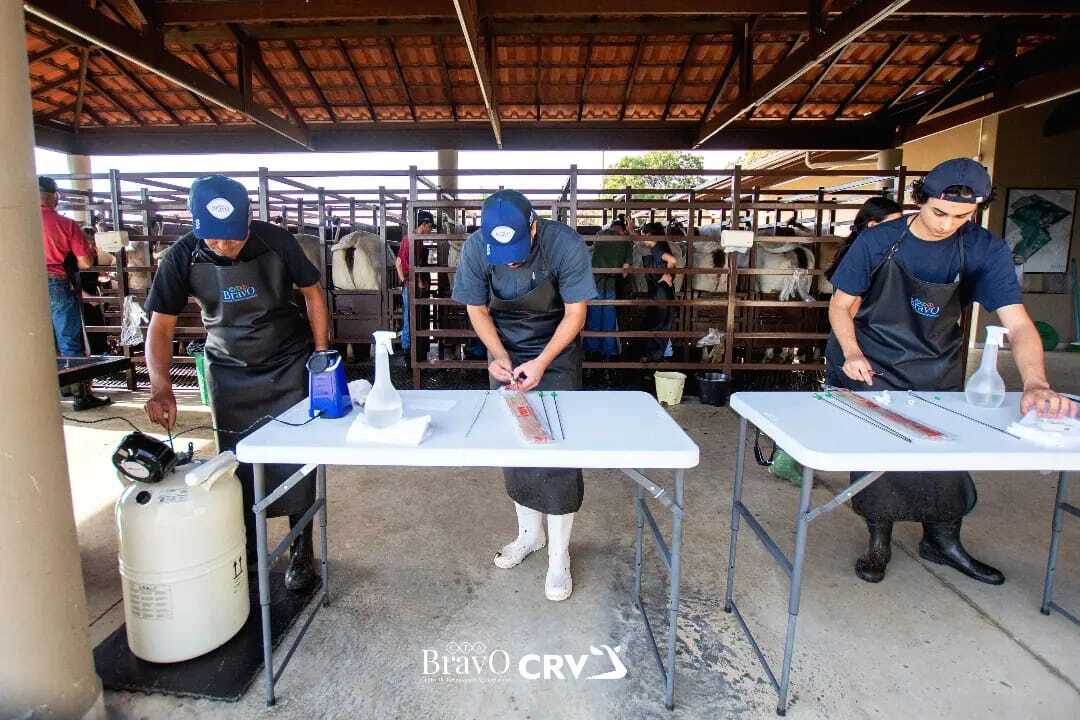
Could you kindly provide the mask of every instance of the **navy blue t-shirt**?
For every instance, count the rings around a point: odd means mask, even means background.
[[[569,304],[595,299],[597,294],[587,247],[581,236],[566,224],[540,219],[537,240],[529,257],[520,268],[511,268],[505,265],[495,265],[493,270],[486,257],[485,242],[481,231],[474,232],[465,242],[455,276],[452,298],[456,301],[468,305],[489,305],[489,287],[501,300],[514,300],[529,292],[546,279],[540,266],[546,264],[549,275],[557,285],[563,302]]]
[[[881,263],[888,251],[897,240],[903,237],[895,257],[909,274],[922,281],[941,284],[954,282],[960,271],[959,244],[955,234],[946,240],[929,242],[919,239],[906,229],[912,217],[908,216],[875,226],[860,233],[842,260],[831,281],[834,287],[850,295],[861,296],[868,290],[872,272]],[[969,223],[958,231],[964,238],[964,267],[962,285],[964,303],[978,302],[983,308],[991,311],[1023,302],[1015,271],[1011,252],[1005,241],[979,226]]]

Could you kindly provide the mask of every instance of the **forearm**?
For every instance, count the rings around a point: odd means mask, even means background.
[[[850,308],[835,302],[831,302],[829,308],[829,317],[831,328],[841,348],[845,358],[855,357],[863,354],[856,339],[854,323]]]
[[[467,305],[467,312],[470,322],[479,339],[483,343],[491,357],[495,359],[507,359],[509,355],[500,339],[487,307],[482,305]]]
[[[548,342],[538,358],[546,365],[551,364],[577,337],[584,327],[586,315],[584,311],[585,304],[581,303],[581,311],[572,310],[568,306],[567,311],[557,327],[552,337]]]
[[[404,284],[408,281],[404,273],[402,260],[398,257],[395,261],[395,270],[400,282]]]
[[[311,329],[316,351],[322,351],[329,348],[329,335],[330,329],[329,314],[324,294],[319,284],[303,290],[309,324]]]
[[[1035,326],[1030,322],[1009,332],[1009,343],[1013,357],[1022,379],[1024,390],[1039,389],[1046,389],[1050,387],[1046,377],[1044,353],[1041,339]]]
[[[172,389],[170,372],[172,357],[173,330],[151,322],[147,332],[146,349],[145,353],[152,393]]]

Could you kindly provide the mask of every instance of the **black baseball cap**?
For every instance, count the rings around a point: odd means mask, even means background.
[[[416,224],[417,226],[421,225],[425,223],[430,223],[434,226],[434,217],[432,213],[428,211],[424,210],[419,210],[416,215]]]
[[[984,166],[972,159],[962,157],[945,161],[934,167],[923,179],[922,190],[930,197],[959,203],[976,204],[984,202],[990,195],[992,188],[990,175]],[[973,196],[950,193],[946,193],[947,188],[958,186],[970,188],[973,192]]]
[[[37,176],[39,192],[56,193],[59,191],[56,181],[52,178],[47,176]]]

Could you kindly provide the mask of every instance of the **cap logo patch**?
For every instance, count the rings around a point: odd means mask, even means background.
[[[234,211],[234,206],[226,199],[222,197],[211,199],[206,205],[206,209],[211,215],[219,220],[223,220],[229,217]]]
[[[515,234],[515,230],[508,226],[502,225],[495,228],[491,231],[491,236],[498,242],[505,245],[511,242]]]

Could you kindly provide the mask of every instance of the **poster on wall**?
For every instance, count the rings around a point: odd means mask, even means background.
[[[1012,189],[1007,192],[1004,236],[1018,263],[1023,263],[1025,273],[1064,273],[1067,269],[1073,226],[1077,191],[1073,189]]]

